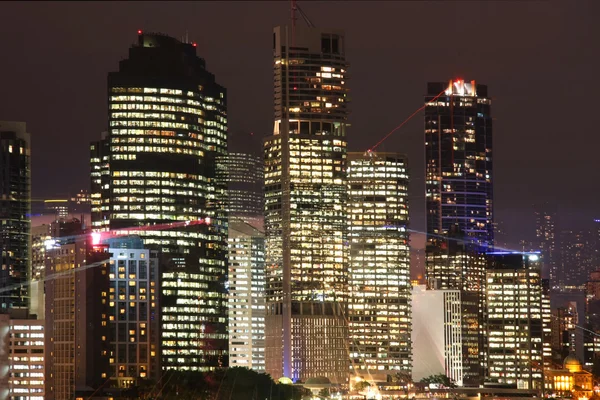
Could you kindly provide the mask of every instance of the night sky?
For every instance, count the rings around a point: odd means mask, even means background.
[[[559,228],[583,227],[594,217],[600,216],[596,201],[600,195],[599,120],[600,24],[594,22],[600,15],[600,1],[503,1],[299,2],[302,8],[316,26],[345,29],[347,58],[350,63],[351,126],[348,137],[350,150],[364,151],[422,105],[427,81],[446,81],[455,77],[487,84],[493,101],[495,217],[505,223],[512,242],[533,236],[533,202],[550,201],[559,207]],[[0,83],[0,120],[25,120],[32,135],[32,181],[34,198],[67,196],[89,186],[88,145],[107,127],[106,75],[117,69],[119,60],[126,57],[139,29],[182,37],[187,29],[190,41],[198,42],[198,54],[207,60],[207,67],[228,90],[229,129],[234,138],[233,149],[243,148],[245,137],[263,135],[272,130],[272,27],[289,22],[289,2],[146,2],[68,3],[0,2]],[[411,214],[413,229],[424,230],[424,153],[423,120],[420,114],[378,148],[382,151],[406,152],[412,165]]]

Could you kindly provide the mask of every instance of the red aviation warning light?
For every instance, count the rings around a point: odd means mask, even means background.
[[[137,31],[138,35],[140,35],[144,32],[141,30],[139,30]]]

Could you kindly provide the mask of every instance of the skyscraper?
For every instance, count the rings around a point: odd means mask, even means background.
[[[228,213],[229,217],[247,222],[262,229],[264,213],[264,198],[263,194],[264,176],[264,169],[262,157],[251,153],[231,152],[226,155],[219,157],[218,162],[217,177],[221,180],[227,182],[228,190]]]
[[[425,115],[426,183],[428,241],[434,242],[439,235],[446,235],[453,226],[458,225],[459,230],[465,233],[467,237],[485,245],[493,245],[492,134],[491,100],[488,96],[487,86],[458,79],[445,83],[441,82],[429,83],[427,89]]]
[[[159,346],[161,337],[158,311],[159,301],[158,291],[159,281],[157,251],[151,251],[144,248],[142,241],[139,237],[129,236],[109,239],[102,244],[107,245],[110,256],[109,279],[110,280],[108,309],[109,317],[108,327],[109,333],[110,368],[109,373],[114,386],[125,388],[132,386],[138,377],[158,381],[161,377]],[[164,340],[176,340],[172,334]]]
[[[18,285],[26,283],[31,275],[30,267],[31,263],[31,248],[30,221],[29,217],[31,196],[30,181],[30,135],[26,130],[26,125],[22,122],[0,121],[0,168],[3,172],[0,176],[0,247],[2,254],[2,268],[0,272],[0,288],[12,288],[0,292],[0,312],[5,312],[12,308],[28,308],[27,285]]]
[[[138,31],[138,41],[129,49],[129,57],[119,62],[119,71],[108,75],[109,129],[102,140],[91,145],[92,189],[92,226],[102,233],[102,240],[111,234],[121,232],[141,236],[145,247],[160,251],[161,291],[162,367],[186,370],[204,370],[226,365],[227,333],[225,284],[227,272],[227,227],[225,211],[226,185],[216,178],[216,158],[227,153],[226,91],[206,68],[205,61],[196,55],[196,46],[161,34],[151,34]]]
[[[556,251],[556,212],[554,208],[545,202],[534,206],[536,222],[536,237],[537,241],[536,246],[541,253],[545,269],[549,272],[550,282],[550,289],[556,289],[559,285],[558,278],[559,274]]]
[[[80,221],[71,221],[72,227],[79,226],[79,231],[70,230],[65,237],[57,237],[55,243],[48,243],[46,263],[46,333],[45,338],[46,362],[45,398],[49,400],[75,398],[76,388],[90,388],[94,390],[105,384],[109,376],[108,316],[109,282],[109,255],[105,246],[98,245],[90,234],[82,231]]]
[[[432,375],[439,374],[444,374],[459,386],[463,386],[464,371],[463,366],[463,345],[461,325],[463,321],[461,311],[462,303],[460,290],[427,290],[425,285],[413,286],[412,301],[413,322],[412,337],[413,368],[412,377],[415,382]]]
[[[237,220],[230,222],[229,229],[229,359],[230,367],[241,366],[263,372],[265,368],[265,278],[264,249],[264,233],[245,222]]]
[[[595,232],[588,230],[562,230],[559,235],[559,247],[560,251],[559,258],[560,267],[557,274],[558,288],[562,290],[572,287],[579,287],[585,285],[591,273],[596,270],[595,259],[595,251],[594,247],[595,241]]]
[[[266,371],[276,378],[286,376],[295,380],[325,375],[333,382],[345,382],[348,374],[347,325],[345,316],[347,307],[347,256],[346,239],[347,219],[345,209],[347,186],[346,174],[347,80],[344,35],[341,31],[294,26],[275,27],[273,36],[275,117],[273,134],[265,138],[265,229],[267,274]]]
[[[534,253],[488,253],[488,264],[486,274],[486,291],[487,339],[488,343],[487,354],[488,377],[499,383],[516,384],[519,389],[543,389],[543,358],[544,342],[542,299],[541,268],[539,255]]]
[[[387,376],[402,372],[410,374],[412,369],[411,350],[410,262],[408,224],[408,174],[406,156],[394,153],[349,153],[348,176],[349,258],[349,311],[350,356],[353,372],[374,381],[387,382]]]

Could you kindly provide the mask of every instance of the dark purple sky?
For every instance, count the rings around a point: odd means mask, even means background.
[[[352,111],[349,144],[351,150],[367,149],[421,105],[427,82],[459,77],[487,84],[493,100],[496,219],[504,220],[512,237],[532,235],[532,203],[545,200],[557,203],[563,227],[578,225],[600,214],[597,205],[600,192],[599,121],[600,24],[593,20],[600,15],[600,1],[446,1],[384,2],[300,2],[302,8],[316,26],[344,28],[347,36],[347,55],[350,63]],[[289,21],[289,2],[167,2],[45,3],[23,2],[0,2],[0,55],[0,119],[26,121],[32,135],[33,197],[65,196],[88,186],[88,146],[106,127],[106,76],[125,57],[138,29],[157,31],[181,38],[187,29],[209,69],[229,91],[229,126],[231,133],[260,135],[272,130],[272,27]],[[411,211],[414,229],[424,229],[423,139],[422,120],[419,115],[378,149],[408,153],[412,168]]]

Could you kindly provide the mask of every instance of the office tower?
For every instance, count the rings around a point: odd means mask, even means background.
[[[559,307],[553,310],[552,311],[552,344],[553,358],[556,363],[563,359],[571,353],[576,353],[577,335],[576,327],[578,320],[577,308],[575,302],[572,302],[565,307]]]
[[[489,253],[486,275],[486,291],[487,359],[488,377],[497,383],[514,384],[521,389],[543,389],[543,341],[544,337],[543,326],[541,270],[539,254],[532,253]]]
[[[459,386],[463,386],[463,346],[461,325],[462,321],[461,308],[461,290],[427,290],[426,285],[418,285],[413,287],[412,294],[412,342],[413,366],[412,377],[415,382],[436,374],[442,374],[447,376]]]
[[[594,264],[595,254],[594,246],[595,242],[594,232],[587,230],[581,230],[577,231],[571,230],[562,230],[559,235],[560,263],[560,267],[558,273],[558,287],[562,290],[584,286],[591,272],[595,271],[596,267]]]
[[[2,251],[2,267],[0,271],[0,287],[11,289],[0,292],[0,313],[5,312],[12,308],[28,308],[28,285],[19,285],[26,283],[31,273],[30,266],[31,239],[30,234],[30,161],[30,134],[26,132],[26,125],[22,122],[0,121],[0,168],[3,172],[0,176],[0,245]]]
[[[477,386],[483,382],[485,358],[484,313],[485,291],[485,273],[487,262],[484,254],[485,248],[467,241],[464,233],[458,231],[458,226],[450,227],[446,241],[439,240],[434,244],[427,244],[426,249],[427,283],[430,290],[460,290],[462,328],[463,358],[463,376],[461,380],[464,386]]]
[[[51,231],[49,223],[31,227],[32,247],[32,271],[29,291],[30,293],[30,313],[37,315],[39,319],[44,319],[45,309],[44,281],[45,273],[45,269],[46,247],[51,244]]]
[[[44,321],[36,319],[28,314],[27,310],[21,309],[13,315],[0,314],[0,372],[0,399],[21,400],[38,400],[44,398],[44,383],[45,373],[44,358],[45,354],[44,343]]]
[[[584,339],[584,366],[591,367],[600,355],[600,271],[595,271],[591,273],[585,288],[585,330],[583,331]]]
[[[558,268],[556,250],[556,212],[555,208],[547,203],[534,205],[534,209],[536,222],[536,249],[541,252],[544,268],[549,272],[551,289],[558,289],[558,277],[559,273]]]
[[[69,214],[69,199],[48,199],[44,201],[44,209],[46,210],[53,211],[56,219],[68,218]]]
[[[455,224],[470,239],[484,245],[493,246],[492,159],[492,130],[491,101],[488,95],[487,86],[461,80],[452,80],[448,83],[438,82],[428,84],[425,111],[426,190],[427,206],[427,227],[428,241],[435,244],[440,236],[446,235]]]
[[[277,379],[282,376],[304,380],[314,376],[325,376],[335,383],[345,382],[348,374],[348,333],[346,320],[347,294],[347,258],[346,237],[347,219],[345,209],[347,186],[346,176],[347,78],[347,64],[345,57],[344,34],[340,31],[312,28],[299,25],[275,27],[273,36],[275,117],[273,134],[265,138],[265,230],[267,277],[266,356],[266,371]]]
[[[90,193],[86,190],[81,189],[76,195],[71,197],[69,201],[69,208],[72,213],[77,214],[89,214],[90,212],[91,200]]]
[[[264,176],[264,169],[262,157],[249,153],[231,152],[224,156],[218,158],[218,162],[217,177],[228,184],[228,213],[230,221],[233,219],[244,221],[262,229],[264,214],[264,198],[263,194]]]
[[[90,388],[94,390],[104,385],[109,377],[108,365],[109,359],[108,332],[109,255],[106,247],[97,243],[97,237],[81,230],[74,236],[70,230],[68,235],[55,238],[56,242],[49,245],[46,251],[46,325],[45,329],[46,373],[46,400],[74,398],[76,391],[82,388]]]
[[[215,76],[207,71],[205,61],[196,55],[196,46],[161,34],[139,33],[137,43],[130,48],[128,57],[120,62],[118,71],[108,75],[109,129],[101,141],[91,144],[92,206],[92,227],[103,234],[101,240],[120,232],[141,237],[146,248],[159,251],[162,294],[160,308],[162,337],[162,369],[207,370],[227,365],[226,277],[227,273],[227,222],[225,212],[226,184],[216,178],[216,158],[227,153],[226,90],[215,81]]]
[[[264,252],[264,233],[247,223],[239,220],[230,222],[229,227],[229,361],[230,367],[240,366],[249,368],[259,371],[265,371],[265,275]]]
[[[107,239],[103,244],[107,246],[110,257],[109,278],[109,343],[110,365],[109,376],[115,381],[113,386],[124,388],[132,386],[138,377],[157,381],[160,377],[159,331],[158,294],[159,289],[158,258],[157,251],[151,251],[144,248],[142,240],[134,235]],[[176,341],[176,336],[166,333],[165,340]]]
[[[351,366],[353,375],[364,375],[371,381],[386,382],[388,376],[400,372],[411,373],[411,315],[410,298],[411,294],[408,222],[408,177],[406,156],[394,153],[376,153],[348,153],[348,221],[349,260],[348,269],[349,295],[348,310]]]
[[[552,312],[550,298],[550,279],[542,279],[542,307],[543,333],[544,338],[543,341],[543,360],[544,370],[552,367]]]

